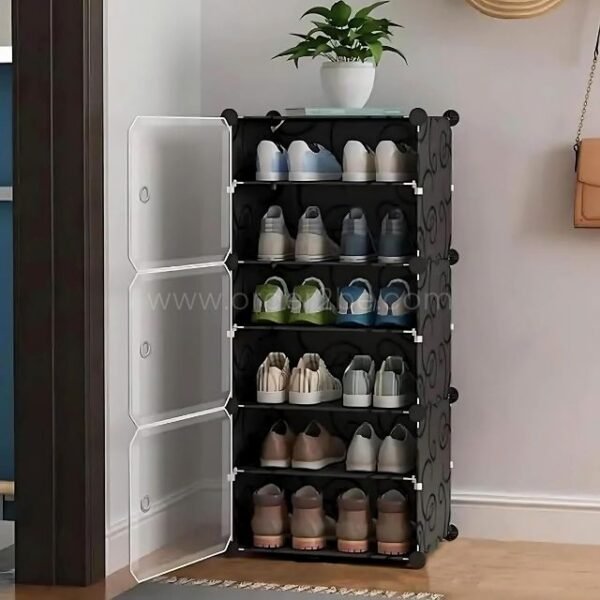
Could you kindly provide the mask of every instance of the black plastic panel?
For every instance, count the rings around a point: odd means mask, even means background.
[[[444,117],[429,118],[420,127],[418,137],[419,168],[418,185],[424,192],[418,209],[418,246],[422,257],[429,259],[447,258],[451,247],[452,233],[452,132],[450,122]]]
[[[430,261],[426,274],[421,276],[419,284],[422,303],[419,312],[419,330],[424,339],[417,347],[418,393],[425,410],[425,420],[419,424],[418,437],[418,457],[417,478],[424,488],[417,495],[418,538],[421,551],[427,553],[435,550],[440,542],[446,537],[450,523],[451,481],[451,411],[448,395],[451,379],[451,268],[447,260]]]

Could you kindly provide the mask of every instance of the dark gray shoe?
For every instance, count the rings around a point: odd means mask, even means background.
[[[379,261],[383,263],[396,263],[403,262],[409,259],[412,252],[409,236],[409,226],[403,211],[399,209],[392,209],[385,217],[383,221],[379,246]]]
[[[341,258],[341,262],[364,263],[373,259],[375,255],[373,240],[366,218],[362,209],[358,208],[353,208],[345,218],[343,224]]]

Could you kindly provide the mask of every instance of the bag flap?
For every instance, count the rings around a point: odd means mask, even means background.
[[[598,139],[586,139],[582,141],[580,149],[579,161],[578,180],[582,183],[589,185],[600,187],[600,138]]]

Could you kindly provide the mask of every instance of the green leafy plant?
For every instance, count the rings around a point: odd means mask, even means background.
[[[372,61],[378,66],[385,52],[397,54],[407,63],[404,54],[389,44],[392,39],[392,28],[398,28],[403,26],[386,19],[373,17],[372,12],[378,7],[388,4],[391,0],[383,0],[354,12],[345,1],[337,1],[331,8],[321,7],[312,8],[302,15],[301,20],[310,15],[317,15],[324,19],[319,21],[312,20],[314,27],[306,34],[296,33],[290,34],[302,40],[299,44],[278,54],[274,58],[287,57],[287,61],[293,61],[297,67],[301,58],[314,58],[321,56],[332,62],[363,62]]]

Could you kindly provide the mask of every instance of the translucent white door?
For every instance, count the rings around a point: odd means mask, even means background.
[[[129,414],[137,428],[130,450],[130,569],[137,581],[144,581],[225,551],[231,538],[232,485],[231,420],[224,408],[231,394],[232,372],[231,307],[232,279],[224,263],[231,249],[231,131],[223,119],[139,117],[131,127],[129,141],[129,256],[137,274],[131,286],[129,300]]]

